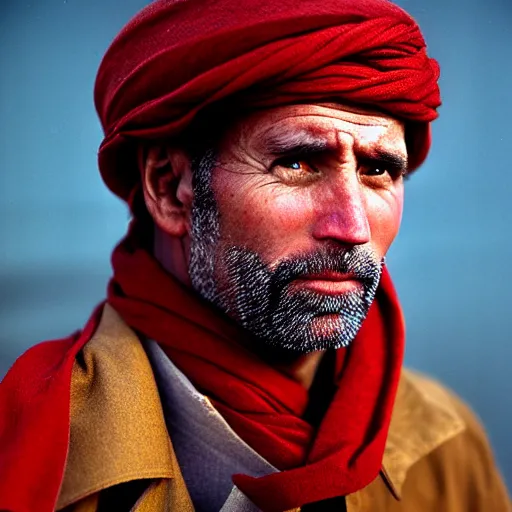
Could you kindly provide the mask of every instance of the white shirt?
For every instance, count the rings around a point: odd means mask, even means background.
[[[189,380],[172,362],[155,341],[147,341],[144,345],[153,370],[158,387],[168,431],[186,484],[195,508],[197,512],[255,512],[260,510],[232,483],[232,475],[240,473],[256,477],[264,476],[279,471],[256,452],[237,435],[205,396],[198,392]]]

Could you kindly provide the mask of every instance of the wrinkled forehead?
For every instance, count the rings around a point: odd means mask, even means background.
[[[292,149],[301,147],[322,150],[331,150],[347,145],[353,145],[355,149],[373,149],[391,151],[405,159],[407,155],[405,135],[405,123],[388,114],[364,107],[334,103],[318,103],[320,104],[292,105],[257,111],[242,117],[233,123],[224,140],[224,145],[239,145],[254,151],[264,151],[277,154],[283,154]]]

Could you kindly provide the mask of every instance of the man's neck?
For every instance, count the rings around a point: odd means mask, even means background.
[[[280,362],[274,365],[276,369],[285,374],[302,385],[305,389],[309,390],[314,380],[321,361],[325,354],[325,351],[318,351],[301,355],[292,361]]]
[[[155,259],[160,263],[165,270],[184,285],[190,287],[191,285],[188,269],[188,239],[172,237],[166,234],[156,226],[154,226],[154,238],[153,251]]]
[[[246,347],[258,357],[274,368],[302,385],[306,390],[310,390],[320,365],[327,351],[316,351],[303,354],[299,354],[270,347],[266,344],[254,342],[251,343]]]

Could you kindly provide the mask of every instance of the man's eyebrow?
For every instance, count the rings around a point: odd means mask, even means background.
[[[329,151],[336,151],[337,145],[328,140],[327,136],[304,129],[288,131],[274,129],[266,133],[263,137],[263,143],[265,148],[270,154],[278,156],[283,155],[297,155]],[[408,169],[408,159],[401,154],[382,148],[376,148],[367,153],[359,159],[360,161],[375,164],[386,165],[405,174]]]
[[[332,146],[325,137],[304,129],[289,131],[282,131],[272,130],[263,136],[265,149],[270,153],[274,155],[299,154],[303,153],[318,152],[330,150]]]

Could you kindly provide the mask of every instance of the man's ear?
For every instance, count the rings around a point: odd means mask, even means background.
[[[146,206],[156,225],[164,232],[171,236],[182,237],[190,233],[191,225],[191,213],[193,197],[191,161],[187,154],[181,149],[159,145],[154,145],[144,150],[139,160],[141,164],[143,189]]]

